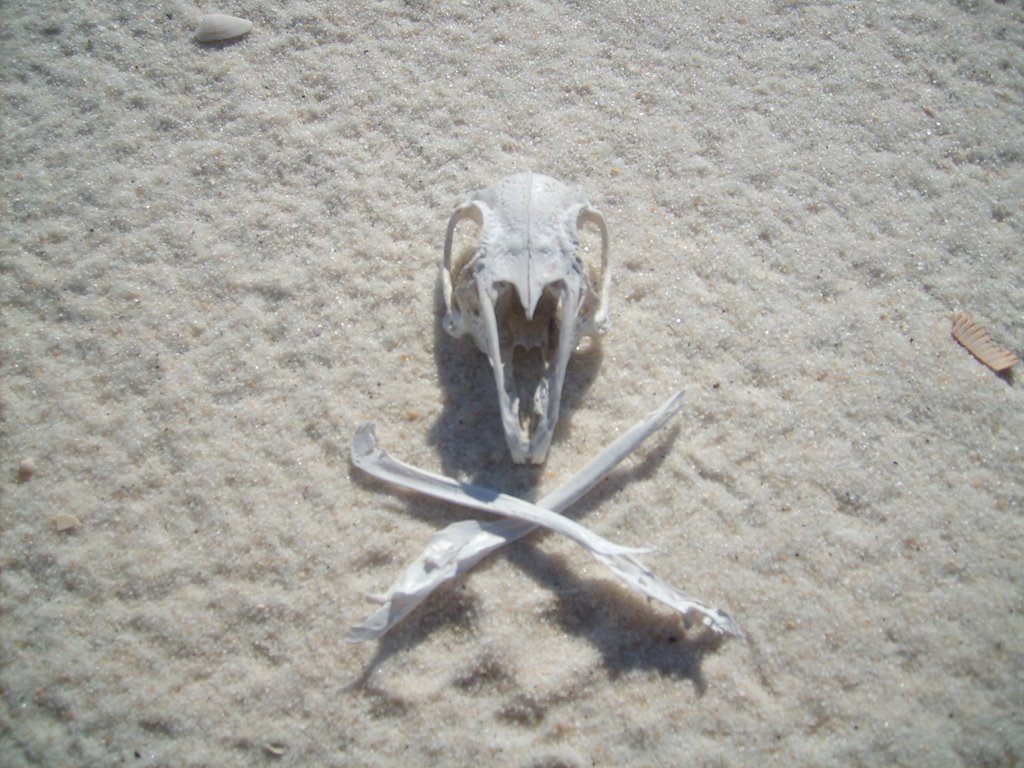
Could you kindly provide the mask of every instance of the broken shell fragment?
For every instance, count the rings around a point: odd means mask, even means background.
[[[218,13],[211,13],[203,16],[195,32],[195,40],[206,43],[225,41],[240,37],[248,33],[253,28],[253,23],[249,20]]]
[[[981,362],[997,373],[1008,369],[1020,362],[1017,355],[995,343],[984,328],[976,323],[970,315],[962,311],[954,314],[952,320],[952,335],[957,341]]]
[[[282,742],[268,742],[263,745],[264,752],[273,757],[281,757],[285,755],[287,751],[287,746]]]
[[[53,518],[53,522],[58,532],[65,532],[80,527],[81,523],[77,516],[69,513],[59,513]]]

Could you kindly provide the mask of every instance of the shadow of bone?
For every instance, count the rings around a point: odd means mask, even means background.
[[[427,597],[421,606],[378,641],[372,656],[366,661],[360,674],[345,687],[349,689],[364,689],[370,685],[375,674],[391,659],[415,648],[440,631],[447,629],[449,646],[452,642],[475,643],[474,630],[479,609],[479,599],[467,588],[464,578],[453,583],[445,584],[434,593]]]
[[[577,636],[591,644],[600,652],[604,668],[612,679],[635,670],[653,671],[666,678],[690,681],[699,695],[705,693],[706,685],[701,669],[703,658],[719,649],[725,641],[723,637],[700,627],[684,628],[679,616],[650,603],[607,578],[581,578],[554,559],[545,564],[547,578],[557,578],[557,601],[538,616],[540,620],[550,622],[567,634]],[[529,571],[521,555],[510,559],[525,570]]]
[[[445,309],[440,280],[435,285],[434,354],[438,378],[443,394],[443,410],[429,433],[429,442],[437,447],[444,473],[452,477],[466,472],[470,481],[525,498],[532,498],[545,466],[517,465],[512,460],[503,431],[495,379],[487,356],[479,350],[470,335],[455,339],[442,328]],[[562,390],[560,412],[549,454],[559,450],[571,435],[571,415],[580,406],[599,371],[603,356],[600,341],[594,338],[586,351],[575,351],[569,362]],[[581,464],[590,458],[582,457]]]
[[[608,574],[582,578],[565,556],[547,553],[535,546],[527,544],[511,548],[510,559],[525,576],[552,589],[557,598],[533,618],[592,645],[600,654],[600,665],[611,680],[634,671],[651,671],[664,678],[690,682],[699,696],[708,689],[702,670],[703,659],[718,652],[726,638],[699,627],[684,628],[679,616],[629,591]],[[424,605],[379,641],[373,654],[365,663],[361,672],[346,688],[364,689],[387,662],[423,644],[440,631],[447,631],[447,646],[477,647],[486,634],[477,626],[481,602],[464,578],[439,590],[425,601]],[[499,610],[501,601],[489,601],[490,609]],[[527,637],[522,644],[529,654],[530,641]]]

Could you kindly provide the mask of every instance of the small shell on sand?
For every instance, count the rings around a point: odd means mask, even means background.
[[[1017,355],[993,342],[986,330],[975,322],[968,313],[960,311],[954,314],[952,318],[952,334],[955,339],[980,361],[995,372],[1002,372],[1021,362]]]
[[[248,33],[253,28],[253,23],[249,20],[218,13],[211,13],[203,16],[195,32],[196,41],[207,43],[224,41],[240,37]]]
[[[287,746],[282,742],[269,742],[263,745],[264,752],[273,757],[281,757],[285,755],[287,751]]]
[[[63,532],[77,528],[81,526],[81,521],[75,515],[68,513],[58,513],[53,519],[54,524],[58,532]]]

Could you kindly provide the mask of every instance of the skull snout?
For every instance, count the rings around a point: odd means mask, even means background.
[[[557,371],[556,360],[559,344],[565,288],[560,281],[544,287],[538,297],[531,317],[527,314],[522,297],[513,285],[507,283],[499,287],[495,311],[496,324],[499,330],[499,351],[504,389],[508,399],[508,405],[519,433],[515,438],[528,454],[536,454],[536,449],[530,447],[542,441],[544,455],[554,423],[551,412],[552,394],[557,398],[561,382],[556,380]],[[544,456],[537,458],[527,455],[530,461],[542,461]]]

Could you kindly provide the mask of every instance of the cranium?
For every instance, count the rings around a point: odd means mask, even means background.
[[[608,327],[609,239],[603,216],[579,193],[551,177],[529,172],[510,176],[474,194],[452,214],[447,229],[441,275],[446,312],[443,326],[454,338],[470,333],[481,351],[488,355],[495,377],[503,428],[509,448],[515,463],[544,463],[558,417],[560,398],[569,358],[582,337],[604,333]],[[581,258],[578,231],[584,223],[596,224],[601,236],[600,293],[596,289]],[[475,253],[461,268],[453,270],[452,247],[456,226],[467,217],[480,227]]]

